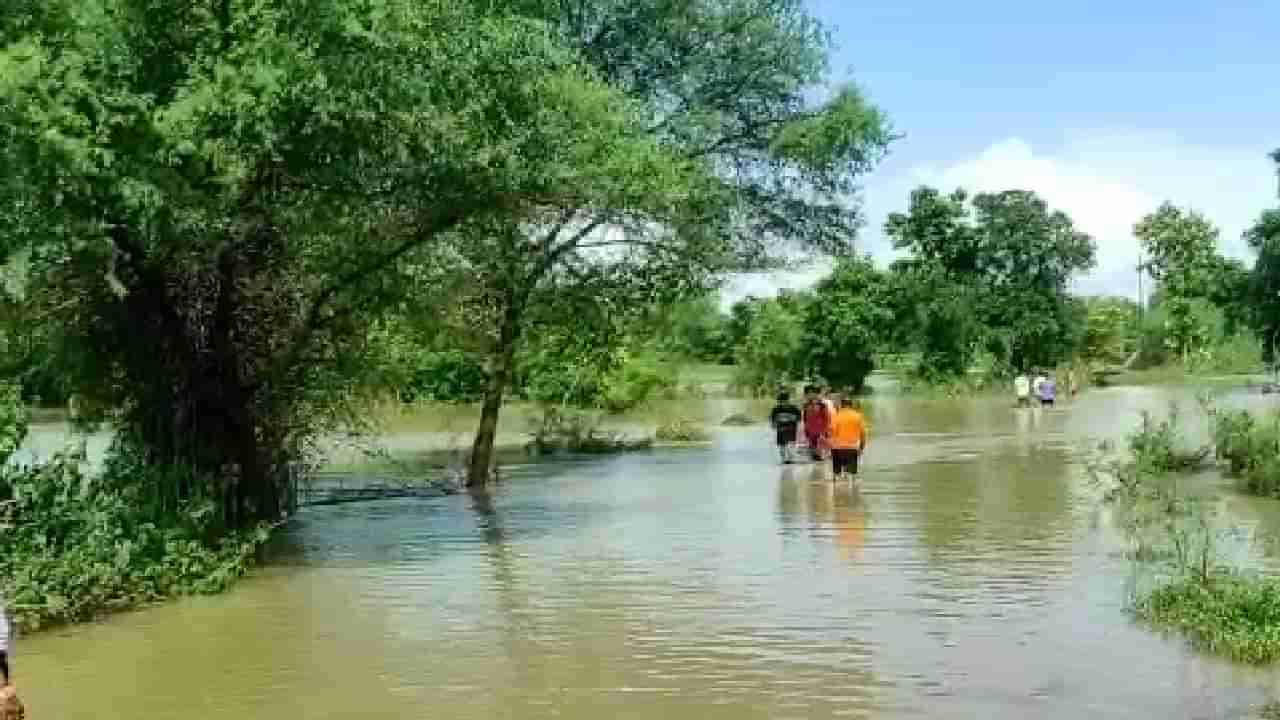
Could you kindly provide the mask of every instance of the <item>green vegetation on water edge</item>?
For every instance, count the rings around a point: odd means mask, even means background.
[[[1259,494],[1275,494],[1275,487],[1258,485],[1257,473],[1269,477],[1280,464],[1280,423],[1273,417],[1259,423],[1246,411],[1218,411],[1207,398],[1200,404],[1209,416],[1214,446],[1191,447],[1182,433],[1176,405],[1165,419],[1156,420],[1144,412],[1140,426],[1127,437],[1128,457],[1090,465],[1090,473],[1103,486],[1105,501],[1118,505],[1121,526],[1132,543],[1130,557],[1140,563],[1162,565],[1161,582],[1133,599],[1130,608],[1136,619],[1153,628],[1178,633],[1199,650],[1239,662],[1261,664],[1280,661],[1280,579],[1244,573],[1225,564],[1217,546],[1222,532],[1213,521],[1211,499],[1185,479],[1190,471],[1201,469],[1212,450],[1225,465],[1228,473],[1246,479],[1246,489]]]
[[[1207,582],[1193,577],[1180,577],[1158,587],[1134,603],[1132,610],[1139,619],[1154,628],[1175,631],[1188,638],[1197,649],[1240,662],[1259,664],[1271,663],[1280,660],[1280,580],[1231,574],[1217,574]]]
[[[227,589],[253,565],[257,551],[270,535],[268,526],[228,531],[218,526],[214,503],[210,500],[166,505],[155,491],[166,478],[154,478],[155,468],[120,444],[113,447],[101,475],[88,476],[82,447],[66,450],[39,464],[20,468],[7,462],[26,435],[26,416],[14,388],[0,390],[0,547],[0,593],[16,625],[25,631],[92,619],[106,613],[120,611],[182,595],[218,593]]]

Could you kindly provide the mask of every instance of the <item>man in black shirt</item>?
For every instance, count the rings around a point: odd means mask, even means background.
[[[770,423],[776,432],[776,440],[779,450],[780,458],[784,464],[792,462],[792,454],[796,442],[798,425],[802,416],[800,409],[789,402],[789,393],[783,392],[778,396],[777,403],[770,415]]]

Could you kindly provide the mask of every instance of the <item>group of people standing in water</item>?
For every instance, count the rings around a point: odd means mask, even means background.
[[[832,462],[833,478],[851,477],[858,473],[859,464],[867,446],[867,425],[855,398],[832,393],[830,389],[808,384],[804,389],[804,403],[802,408],[792,404],[789,391],[781,393],[770,415],[770,423],[775,431],[780,460],[786,465],[795,462],[802,439],[811,462]]]
[[[1032,370],[1031,374],[1021,373],[1014,379],[1014,387],[1016,402],[1019,407],[1030,407],[1037,402],[1041,407],[1051,407],[1056,404],[1057,396],[1057,382],[1053,373],[1046,373],[1042,370]],[[1068,370],[1066,381],[1068,393],[1073,397],[1079,392],[1074,370]]]

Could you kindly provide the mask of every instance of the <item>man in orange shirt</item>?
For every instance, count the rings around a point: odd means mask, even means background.
[[[840,396],[837,400],[837,410],[831,421],[830,441],[832,450],[832,455],[834,478],[857,474],[860,456],[865,450],[867,442],[867,430],[864,416],[858,411],[855,400]]]

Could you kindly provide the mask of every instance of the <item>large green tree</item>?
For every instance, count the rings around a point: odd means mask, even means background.
[[[979,194],[970,199],[963,190],[946,195],[928,186],[912,192],[907,212],[890,214],[885,229],[897,248],[910,253],[897,266],[918,298],[916,324],[922,334],[921,343],[927,349],[921,369],[926,376],[957,375],[966,372],[974,352],[982,346],[1007,370],[1054,364],[1070,352],[1084,318],[1067,294],[1071,277],[1092,267],[1096,258],[1093,239],[1077,230],[1067,214],[1052,209],[1033,192],[1021,190]]]
[[[1254,312],[1254,320],[1263,341],[1264,352],[1269,362],[1276,363],[1276,350],[1280,345],[1280,208],[1265,211],[1256,222],[1245,234],[1245,239],[1256,254],[1256,260],[1249,277],[1248,296]],[[1280,150],[1275,150],[1270,157],[1276,164],[1278,177],[1280,175]]]
[[[217,498],[230,525],[280,515],[290,470],[324,428],[342,420],[369,359],[370,323],[412,291],[440,277],[433,269],[470,256],[469,240],[486,237],[499,251],[526,246],[562,224],[576,238],[586,209],[665,208],[702,197],[687,190],[704,174],[697,160],[662,149],[638,120],[633,103],[606,85],[537,20],[449,3],[402,0],[189,3],[172,0],[86,0],[5,7],[0,76],[0,253],[23,268],[23,280],[8,298],[13,313],[58,329],[46,347],[76,392],[113,413],[121,441],[142,453],[150,464],[192,468],[203,481],[158,487],[177,503],[199,495]],[[476,303],[535,291],[534,285],[480,282]],[[539,251],[541,259],[566,254],[558,233]],[[633,195],[654,190],[657,181],[674,188],[636,201]],[[498,337],[508,341],[515,323],[501,321]],[[510,313],[510,302],[489,314],[500,319]]]
[[[1251,321],[1254,310],[1247,301],[1248,273],[1241,262],[1223,257],[1218,250],[1219,231],[1205,216],[1192,210],[1185,210],[1167,203],[1140,220],[1133,228],[1147,258],[1142,267],[1157,283],[1156,295],[1164,322],[1165,343],[1184,362],[1223,332],[1233,334]],[[1206,312],[1209,307],[1216,308],[1218,312]]]
[[[874,369],[876,354],[884,349],[887,340],[894,331],[894,302],[893,289],[886,274],[864,258],[848,258],[839,262],[831,274],[819,282],[805,307],[804,338],[795,351],[801,356],[806,377],[820,377],[833,386],[859,393],[865,389],[866,379]]]
[[[1143,267],[1169,296],[1186,298],[1203,297],[1208,295],[1217,263],[1218,230],[1205,216],[1194,211],[1182,209],[1166,202],[1155,211],[1143,217],[1134,227],[1134,235],[1139,239],[1146,257]]]
[[[610,197],[546,204],[537,220],[475,225],[459,248],[457,267],[475,282],[465,296],[472,325],[487,329],[487,340],[478,346],[489,381],[472,452],[467,482],[475,486],[488,481],[501,405],[523,343],[534,326],[558,320],[573,323],[579,333],[610,326],[607,315],[710,290],[726,272],[769,267],[800,252],[848,252],[860,220],[852,200],[857,180],[879,160],[893,136],[882,113],[851,87],[825,92],[829,44],[824,30],[799,0],[512,0],[499,4],[542,22],[605,82],[621,90],[632,103],[646,136],[673,157],[673,170],[640,172]],[[689,182],[694,170],[704,172],[708,183]]]

